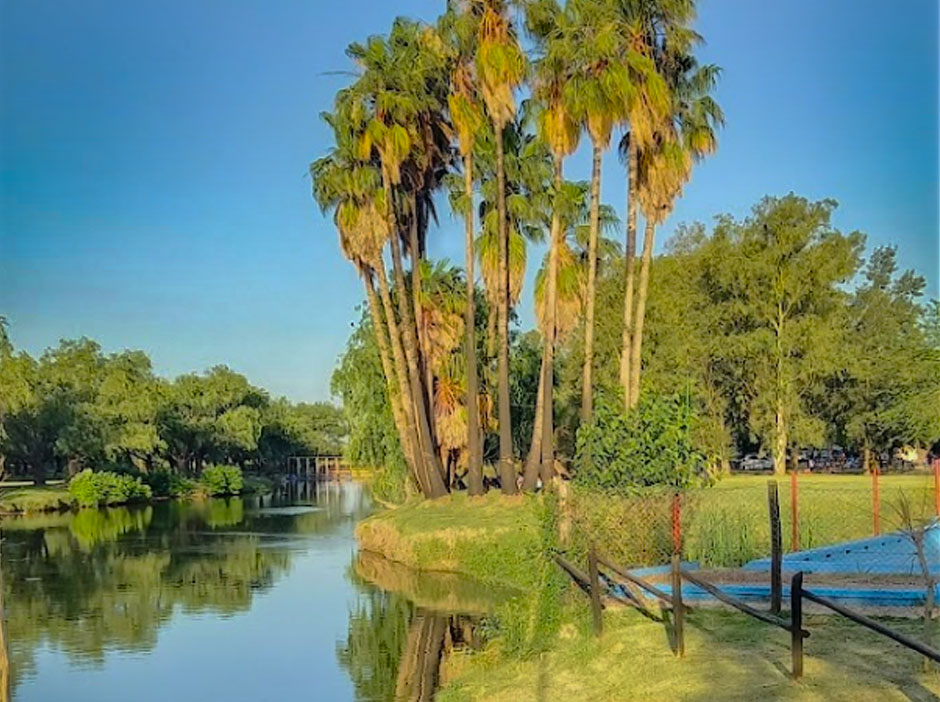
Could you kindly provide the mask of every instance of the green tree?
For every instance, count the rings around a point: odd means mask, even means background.
[[[940,354],[936,347],[931,348],[920,321],[924,312],[918,301],[925,287],[925,280],[910,270],[898,274],[895,247],[878,247],[871,255],[863,271],[864,282],[855,290],[847,309],[846,337],[840,351],[844,364],[823,387],[818,402],[829,409],[836,441],[861,448],[864,471],[870,471],[872,455],[889,454],[895,449],[908,444],[932,444],[940,435]]]
[[[777,474],[785,470],[786,451],[791,442],[819,440],[823,431],[819,419],[809,412],[805,401],[815,384],[841,364],[840,351],[844,342],[843,312],[847,298],[841,287],[857,272],[864,238],[860,233],[843,234],[831,226],[831,214],[836,204],[830,200],[813,202],[791,194],[781,198],[767,197],[753,208],[751,216],[739,222],[726,215],[719,220],[704,265],[703,281],[710,302],[721,314],[716,330],[725,338],[727,352],[744,372],[739,390],[745,394],[750,426],[770,449]]]

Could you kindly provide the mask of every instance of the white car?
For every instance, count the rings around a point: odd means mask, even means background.
[[[772,470],[773,466],[773,461],[768,457],[755,454],[746,454],[740,462],[740,469],[743,471],[761,471]]]

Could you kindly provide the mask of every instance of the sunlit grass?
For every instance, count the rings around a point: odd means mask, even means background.
[[[807,642],[804,679],[796,683],[789,678],[790,657],[787,634],[736,613],[700,609],[687,616],[685,658],[673,657],[664,625],[649,620],[632,611],[608,610],[604,615],[605,634],[597,640],[590,633],[586,598],[566,608],[566,622],[552,651],[520,661],[503,661],[487,654],[462,653],[451,658],[445,675],[448,684],[435,698],[441,702],[522,702],[548,700],[659,702],[807,701],[884,702],[932,698],[940,692],[940,675],[921,671],[921,658],[886,639],[836,617],[820,616],[807,617],[812,636]],[[916,636],[920,633],[920,622],[900,620],[891,625]]]
[[[38,487],[33,486],[0,490],[0,513],[31,513],[47,511],[53,511],[69,507],[73,501],[67,489],[49,486],[45,487]]]

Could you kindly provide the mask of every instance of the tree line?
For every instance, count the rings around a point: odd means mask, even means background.
[[[130,471],[171,470],[183,475],[197,476],[208,463],[226,463],[259,470],[278,470],[290,455],[339,454],[343,448],[347,428],[340,409],[326,403],[292,403],[283,398],[274,398],[226,366],[216,366],[205,372],[185,374],[170,380],[155,375],[146,352],[128,350],[105,355],[98,344],[90,339],[64,340],[35,358],[11,345],[4,320],[0,318],[0,460],[7,474],[29,476],[41,484],[51,475],[73,476],[83,469]]]
[[[434,24],[396,18],[389,32],[347,47],[357,72],[323,117],[334,133],[331,151],[311,165],[314,199],[334,219],[342,251],[364,283],[367,314],[334,378],[334,389],[348,402],[357,398],[386,419],[367,425],[360,413],[360,442],[397,439],[395,453],[422,494],[433,497],[463,485],[474,495],[484,491],[483,457],[497,464],[501,491],[533,490],[554,476],[556,457],[575,456],[578,428],[594,426],[596,402],[616,405],[619,413],[642,412],[641,394],[681,393],[694,407],[701,454],[710,466],[725,464],[734,450],[759,445],[773,454],[776,471],[803,444],[833,439],[871,451],[911,441],[930,442],[938,437],[937,344],[929,328],[937,307],[920,305],[925,281],[910,272],[897,275],[894,249],[876,250],[862,271],[863,235],[838,233],[831,225],[832,201],[810,202],[794,195],[765,199],[743,220],[721,216],[713,232],[687,226],[666,255],[653,260],[655,237],[699,161],[715,151],[724,116],[713,96],[721,68],[697,62],[694,0],[532,0],[453,0]],[[464,269],[427,258],[427,235],[442,195],[464,223]],[[509,325],[519,301],[529,242],[549,243],[535,282],[536,333],[512,335]],[[601,166],[617,132],[627,200],[622,247],[613,209],[600,201]],[[583,136],[591,143],[592,167],[589,181],[566,180],[563,165]],[[372,373],[353,378],[345,367],[376,361]],[[641,251],[637,245],[639,215],[644,223]],[[369,378],[371,398],[358,390]],[[377,387],[388,406],[383,414]]]

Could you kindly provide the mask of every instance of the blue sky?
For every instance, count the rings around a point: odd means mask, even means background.
[[[140,347],[150,354],[157,370],[170,376],[224,362],[274,393],[300,400],[328,399],[330,374],[360,311],[361,285],[339,252],[333,227],[311,202],[307,165],[328,148],[328,132],[318,118],[345,79],[328,72],[350,68],[343,51],[348,43],[387,29],[395,14],[433,20],[444,0],[318,2],[314,0],[149,0],[130,3],[113,0],[0,0],[0,313],[9,317],[14,343],[36,354],[61,338],[85,335],[99,340],[107,351]],[[898,244],[901,263],[928,277],[930,296],[938,295],[938,5],[930,0],[889,3],[858,0],[793,0],[783,3],[701,0],[698,28],[707,40],[701,57],[725,68],[718,96],[728,118],[718,154],[699,167],[658,240],[663,243],[679,221],[709,220],[720,211],[742,216],[763,195],[789,192],[840,201],[836,226],[869,234],[869,245]],[[462,228],[444,211],[439,231],[432,232],[431,255],[462,260]],[[612,155],[605,164],[603,198],[622,211],[624,186],[620,166]],[[588,178],[590,161],[583,149],[565,165],[567,178]],[[531,321],[531,299],[523,299],[523,321]]]

